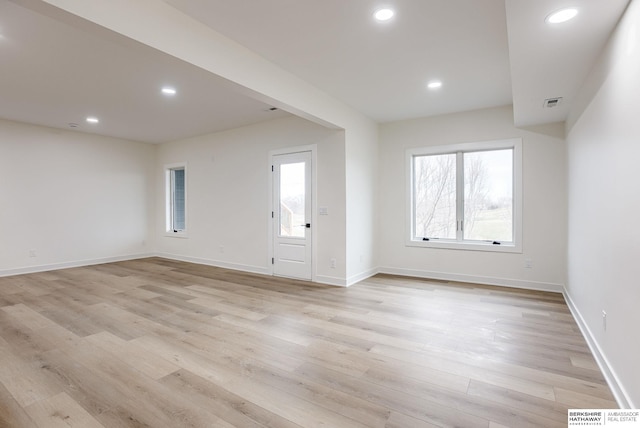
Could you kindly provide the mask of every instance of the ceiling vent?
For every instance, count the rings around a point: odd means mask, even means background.
[[[544,107],[547,108],[552,108],[557,106],[562,103],[563,98],[561,97],[558,97],[554,98],[544,99]]]

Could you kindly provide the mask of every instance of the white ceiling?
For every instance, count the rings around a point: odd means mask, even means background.
[[[237,1],[215,0],[164,0],[169,4],[200,20],[214,29],[338,98],[377,121],[383,122],[493,106],[511,104],[511,90],[504,0],[396,0],[388,2],[397,10],[391,22],[379,23],[373,20],[373,14],[382,2],[375,0],[247,0]],[[444,84],[443,90],[429,93],[425,86],[430,79],[441,79]]]
[[[567,117],[572,102],[622,14],[630,0],[506,0],[507,12],[515,125],[521,126],[564,121]],[[544,20],[549,13],[566,7],[578,7],[579,13],[576,18],[563,24],[549,25]],[[543,107],[544,100],[552,97],[563,97],[562,103],[551,109]]]
[[[268,110],[271,106],[238,94],[225,82],[209,73],[145,46],[111,33],[105,38],[102,32],[86,31],[39,14],[8,1],[0,1],[0,118],[59,128],[68,128],[69,122],[78,124],[77,130],[133,140],[158,143],[234,128],[283,116],[285,112]],[[170,99],[161,94],[162,85],[172,85],[180,92]],[[90,115],[99,117],[100,123],[96,125],[87,124],[84,119]]]
[[[373,12],[382,5],[381,0],[164,0],[171,5],[367,115],[378,123],[502,105],[513,104],[516,124],[527,125],[565,120],[572,100],[629,0],[387,0],[397,13],[391,21],[381,24],[372,19]],[[233,128],[285,115],[282,111],[270,112],[269,106],[239,93],[223,79],[123,37],[92,29],[88,26],[39,14],[7,0],[0,0],[0,117],[65,129],[71,121],[79,124],[79,130],[141,141],[161,142]],[[543,20],[548,13],[567,4],[580,7],[579,17],[564,25],[552,27]],[[159,93],[163,84],[175,85],[180,93],[170,100]],[[564,96],[564,103],[553,109],[543,109],[544,98]],[[426,90],[426,83],[433,78],[443,80],[443,87],[436,91]],[[87,114],[101,117],[98,126],[84,123]]]

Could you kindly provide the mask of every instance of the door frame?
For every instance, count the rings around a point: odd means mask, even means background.
[[[273,185],[274,177],[272,169],[274,156],[291,154],[303,152],[311,152],[311,225],[311,281],[316,282],[317,238],[318,234],[317,211],[317,144],[296,146],[272,150],[268,151],[267,168],[268,178],[267,182],[268,208],[266,215],[266,225],[268,233],[268,248],[267,261],[268,271],[270,275],[274,276],[274,265],[272,261],[274,257],[274,230],[272,212],[275,214]]]

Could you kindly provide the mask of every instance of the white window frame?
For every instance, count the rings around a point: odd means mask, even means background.
[[[165,236],[169,237],[186,238],[188,237],[187,231],[188,227],[188,180],[187,163],[185,162],[169,164],[164,166],[165,176]],[[173,206],[172,171],[184,169],[185,191],[185,229],[174,232],[173,221]]]
[[[522,140],[518,138],[509,139],[425,147],[410,149],[406,150],[406,186],[407,192],[405,246],[417,247],[500,252],[522,253]],[[488,242],[452,239],[441,239],[425,241],[415,237],[414,222],[414,160],[416,156],[449,154],[471,152],[497,150],[502,149],[513,149],[513,242],[507,243],[502,242],[498,245]]]

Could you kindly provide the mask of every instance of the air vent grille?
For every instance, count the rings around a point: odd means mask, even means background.
[[[557,106],[562,103],[563,98],[561,97],[558,97],[554,98],[544,99],[544,107],[547,108],[553,108]]]

